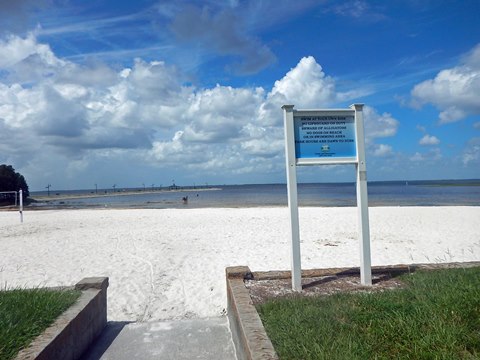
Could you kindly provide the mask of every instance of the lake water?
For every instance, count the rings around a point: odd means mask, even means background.
[[[51,191],[51,201],[34,204],[35,207],[52,206],[58,206],[76,208],[104,207],[119,208],[183,208],[287,206],[287,188],[285,184],[259,184],[255,185],[236,185],[212,186],[207,190],[189,188],[184,190],[170,191],[166,189],[152,193],[145,193],[139,189],[125,189],[137,191],[132,195],[118,196],[113,193],[112,189],[106,190],[113,195],[98,197],[63,200],[55,200],[55,196],[81,194],[92,194],[95,190]],[[369,182],[368,187],[369,206],[480,206],[480,180],[451,180],[449,181],[419,181]],[[356,201],[355,183],[318,184],[298,184],[299,206],[356,206]],[[31,196],[46,195],[46,192],[32,192]],[[184,204],[182,198],[188,196],[188,203]]]

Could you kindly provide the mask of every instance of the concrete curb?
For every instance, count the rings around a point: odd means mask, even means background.
[[[239,266],[237,267],[227,267],[226,272],[228,307],[228,315],[233,339],[238,360],[249,359],[247,360],[268,359],[279,359],[268,336],[264,328],[260,318],[251,300],[248,289],[244,286],[244,280],[253,278],[249,268],[245,266]]]
[[[83,291],[76,303],[67,310],[48,328],[27,347],[19,352],[15,359],[18,360],[36,359],[41,360],[55,359],[76,360],[80,358],[85,351],[95,339],[101,333],[107,322],[107,297],[108,277],[96,277],[92,278],[85,278],[75,285],[75,289]]]
[[[226,273],[228,308],[228,317],[238,360],[279,359],[276,353],[250,297],[249,290],[245,287],[244,280],[264,280],[287,279],[291,277],[291,271],[251,272],[248,266],[226,267]],[[372,274],[386,273],[397,274],[413,272],[417,270],[430,270],[450,268],[464,268],[480,266],[480,262],[457,262],[453,263],[433,264],[421,264],[382,266],[372,266]],[[329,269],[322,269],[302,270],[302,278],[316,277],[336,275],[360,275],[360,268],[331,268]]]

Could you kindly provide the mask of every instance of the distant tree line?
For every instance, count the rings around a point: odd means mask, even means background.
[[[0,167],[0,192],[11,191],[16,191],[23,190],[23,195],[24,199],[28,198],[29,194],[29,189],[24,176],[16,172],[14,168],[10,165],[2,164]],[[0,203],[8,203],[6,204],[14,203],[15,199],[15,194],[0,194]]]

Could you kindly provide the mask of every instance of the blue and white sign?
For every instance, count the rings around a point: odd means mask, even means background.
[[[302,292],[301,273],[300,238],[299,223],[296,168],[300,165],[314,165],[347,164],[355,165],[357,194],[357,204],[359,217],[360,265],[360,276],[362,285],[372,285],[368,205],[367,180],[363,118],[363,104],[354,104],[348,109],[333,109],[295,110],[293,105],[283,105],[284,113],[285,145],[287,179],[287,191],[290,214],[292,281],[292,289]]]
[[[356,146],[355,123],[354,114],[350,115],[309,116],[294,116],[294,124],[295,154],[297,159],[330,158],[351,158],[356,160]]]

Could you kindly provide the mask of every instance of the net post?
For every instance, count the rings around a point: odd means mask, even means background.
[[[20,222],[23,223],[23,191],[21,188],[19,191],[19,200],[20,206],[19,210],[20,216]]]

